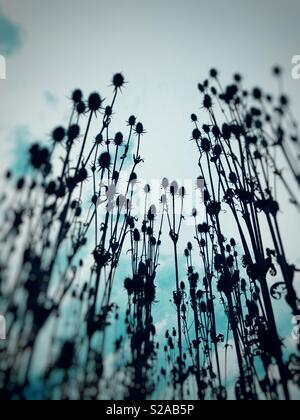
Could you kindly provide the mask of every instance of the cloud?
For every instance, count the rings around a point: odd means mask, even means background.
[[[33,141],[29,128],[26,126],[17,126],[13,132],[12,136],[14,147],[12,151],[12,155],[13,157],[11,167],[15,176],[21,176],[31,170],[28,159],[28,150],[30,145]]]
[[[12,55],[16,51],[20,48],[21,44],[21,30],[20,26],[11,21],[7,17],[0,13],[0,53],[6,56]]]

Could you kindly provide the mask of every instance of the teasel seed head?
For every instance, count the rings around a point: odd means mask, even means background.
[[[84,102],[82,101],[78,103],[76,108],[77,112],[79,115],[84,114],[86,110],[86,106]]]
[[[164,190],[165,189],[166,190],[169,186],[169,180],[167,178],[163,178],[162,182],[162,186]]]
[[[69,141],[72,142],[77,138],[79,137],[80,133],[80,127],[76,124],[71,126],[70,126],[68,130],[67,136]]]
[[[103,142],[103,136],[100,132],[95,138],[95,142],[97,145],[101,145]]]
[[[114,142],[117,147],[118,145],[118,147],[122,145],[123,141],[123,134],[120,132],[118,132],[115,136]]]
[[[107,152],[105,152],[101,154],[98,160],[98,164],[101,170],[109,169],[111,164],[111,155]]]
[[[64,140],[65,136],[66,133],[64,128],[62,127],[57,127],[53,132],[52,134],[52,138],[55,143],[60,143]]]
[[[219,77],[218,76],[218,71],[215,69],[211,69],[210,72],[210,77],[215,78]]]
[[[144,129],[143,124],[139,122],[139,123],[136,124],[136,126],[135,131],[137,135],[142,135],[144,133]]]
[[[203,107],[206,109],[210,110],[212,107],[212,100],[210,95],[206,94],[203,101]]]
[[[83,95],[82,91],[80,89],[76,89],[76,91],[75,89],[72,95],[72,99],[75,105],[76,104],[77,104],[82,101]]]
[[[178,195],[179,193],[179,197],[184,198],[185,198],[186,194],[186,192],[185,187],[181,187],[179,190]]]
[[[193,131],[192,135],[192,139],[195,140],[199,140],[201,137],[201,133],[199,129],[197,128],[196,127]]]
[[[88,102],[88,106],[90,111],[92,111],[97,112],[101,107],[102,101],[100,95],[97,93],[92,93],[89,97]]]
[[[175,181],[173,181],[170,186],[170,193],[173,197],[174,196],[177,194],[178,190],[179,186],[178,188],[178,183]]]
[[[136,117],[133,115],[129,117],[128,122],[128,126],[132,127],[135,126],[136,122]]]

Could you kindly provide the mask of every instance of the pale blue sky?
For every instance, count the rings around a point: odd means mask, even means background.
[[[143,122],[147,132],[143,142],[143,153],[145,160],[143,167],[143,178],[162,178],[195,179],[198,175],[197,162],[193,155],[194,149],[189,141],[191,130],[190,113],[200,111],[200,98],[196,87],[198,82],[205,78],[211,66],[218,68],[225,83],[229,81],[232,74],[237,71],[241,71],[250,87],[259,84],[273,91],[276,85],[270,75],[270,68],[275,63],[281,64],[286,70],[286,90],[290,93],[296,113],[300,106],[300,82],[291,79],[291,57],[299,53],[300,27],[298,23],[300,4],[297,0],[208,1],[200,0],[152,0],[113,0],[108,2],[101,0],[52,0],[0,0],[0,14],[11,24],[6,34],[6,46],[14,53],[7,57],[7,81],[0,81],[0,94],[3,99],[0,104],[1,164],[7,166],[14,154],[17,137],[22,130],[34,140],[45,138],[55,125],[66,122],[69,111],[67,97],[76,86],[82,88],[87,96],[91,91],[98,90],[105,97],[110,97],[112,91],[109,85],[113,72],[122,71],[128,83],[117,105],[116,127],[123,129],[125,121],[132,112]],[[293,224],[288,223],[286,227],[287,238],[295,237]],[[295,243],[289,239],[290,251],[294,253]],[[291,211],[288,217],[289,221],[295,218],[297,214]]]

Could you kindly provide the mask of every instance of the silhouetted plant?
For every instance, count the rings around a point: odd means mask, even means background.
[[[59,390],[62,398],[72,398],[67,386],[75,366],[82,373],[77,382],[77,391],[82,398],[98,398],[98,385],[104,370],[103,364],[106,330],[110,322],[109,316],[117,310],[117,306],[110,301],[115,275],[126,236],[130,232],[132,204],[137,177],[136,168],[142,161],[140,154],[141,137],[144,131],[143,126],[132,115],[128,121],[129,133],[125,143],[120,132],[112,137],[110,128],[118,92],[126,81],[120,73],[113,77],[113,97],[111,103],[104,108],[104,101],[98,93],[92,93],[86,102],[80,89],[72,93],[72,109],[69,125],[66,129],[60,126],[53,131],[49,145],[34,144],[29,151],[30,173],[17,181],[14,191],[6,191],[1,202],[5,224],[1,232],[1,299],[8,322],[8,336],[12,337],[8,344],[6,357],[2,364],[0,380],[1,398],[26,398],[34,372],[34,359],[40,350],[39,339],[42,332],[53,327],[49,359],[45,364],[46,380],[52,381],[56,371],[64,371],[64,378]],[[85,323],[86,329],[74,322],[75,330],[71,339],[63,340],[57,345],[59,325],[65,325],[64,303],[67,298],[79,301],[79,309],[74,312]],[[89,240],[89,234],[94,224],[95,245],[92,251],[94,263],[90,271],[90,279],[81,280],[80,275],[84,268],[84,248]],[[129,147],[137,136],[136,152],[132,157],[132,165],[124,193],[118,192],[119,181],[126,161],[127,169],[130,162]],[[88,205],[88,182],[91,177],[93,181],[93,195]],[[97,134],[92,142],[91,131],[97,129]],[[93,348],[92,342],[97,332],[99,336]],[[11,180],[12,176],[9,172],[6,180]]]
[[[184,384],[188,376],[186,361],[186,354],[184,353],[182,336],[183,332],[182,327],[182,319],[184,315],[183,299],[184,291],[184,284],[180,281],[179,270],[178,247],[178,242],[184,218],[184,201],[186,194],[185,187],[180,187],[176,181],[170,183],[166,178],[162,180],[162,186],[163,192],[162,201],[165,206],[165,210],[167,217],[170,237],[173,245],[174,255],[175,277],[175,283],[176,289],[173,293],[173,301],[176,307],[177,315],[177,333],[174,329],[173,334],[174,339],[178,339],[178,356],[175,360],[172,371],[175,388],[179,387],[179,398],[184,401]],[[172,351],[174,349],[171,337],[168,337],[169,347]]]
[[[164,209],[162,209],[157,236],[155,234],[155,222],[158,217],[156,206],[152,205],[147,212],[147,197],[145,203],[145,218],[142,224],[141,230],[137,230],[133,221],[131,228],[132,277],[125,279],[124,285],[128,295],[128,306],[126,317],[127,334],[130,341],[130,355],[128,363],[125,367],[126,371],[126,381],[127,392],[126,397],[130,400],[143,400],[151,397],[156,387],[155,379],[157,371],[156,362],[159,343],[155,343],[156,329],[153,321],[152,310],[153,304],[155,303],[156,291],[155,281],[157,268],[159,263],[159,259],[164,213]],[[150,187],[146,184],[145,189],[146,198],[150,191]]]
[[[197,116],[193,114],[191,118],[195,126],[192,136],[200,155],[199,164],[202,179],[205,183],[204,198],[210,235],[211,247],[214,255],[213,272],[208,268],[206,274],[218,278],[218,289],[226,298],[225,307],[233,334],[240,376],[236,391],[236,397],[246,399],[256,399],[255,382],[254,358],[259,352],[265,369],[266,377],[260,381],[260,387],[268,398],[279,398],[276,379],[270,380],[271,360],[276,360],[280,373],[280,380],[286,400],[290,398],[288,383],[290,376],[282,354],[282,343],[278,335],[267,279],[267,273],[276,277],[275,258],[280,266],[286,289],[286,300],[295,316],[299,314],[299,301],[293,286],[295,267],[288,264],[286,258],[278,220],[279,205],[276,200],[277,188],[277,180],[281,180],[291,198],[292,203],[299,207],[298,203],[277,165],[273,149],[280,146],[294,175],[297,175],[288,157],[286,139],[282,129],[282,120],[288,113],[286,107],[289,101],[284,97],[280,97],[280,106],[270,110],[270,115],[267,110],[274,101],[270,96],[263,93],[261,89],[255,88],[251,94],[243,89],[241,76],[235,75],[234,83],[223,90],[216,70],[211,70],[210,79],[199,85],[199,89],[203,97],[203,107],[208,116],[208,123],[199,128]],[[221,212],[225,204],[231,210],[244,253],[243,262],[249,284],[241,276],[241,270],[236,260],[238,252],[226,256],[235,246],[234,239],[227,245],[222,231]],[[264,246],[263,216],[265,217],[275,249],[271,250]],[[199,226],[202,238],[197,237],[200,248],[207,244],[207,237],[203,236],[203,226]],[[252,298],[243,303],[242,297],[247,289],[252,291]],[[294,131],[298,131],[295,122],[288,125]],[[271,290],[272,295],[281,284],[277,283]],[[221,114],[215,110],[215,101],[221,110]],[[207,252],[201,251],[203,257],[208,261]],[[244,319],[245,303],[249,313]],[[276,121],[276,114],[280,114],[280,121]]]
[[[195,271],[192,260],[192,244],[188,243],[185,253],[187,261],[187,272],[190,289],[189,297],[193,314],[194,328],[195,330],[194,339],[189,339],[190,345],[190,353],[192,358],[198,389],[198,395],[201,400],[205,400],[207,390],[210,386],[212,392],[211,397],[222,400],[227,398],[226,390],[222,384],[221,368],[220,366],[218,345],[224,342],[224,336],[221,334],[217,334],[216,320],[214,303],[215,297],[212,284],[213,276],[210,266],[209,249],[207,242],[209,232],[209,228],[207,224],[196,226],[196,236],[205,269],[205,276],[203,279],[203,289],[199,289],[199,274]],[[216,372],[212,361],[214,352],[216,363]],[[189,334],[188,322],[186,324],[186,334]],[[197,215],[196,210],[193,211],[195,219]]]
[[[200,175],[197,181],[203,199],[193,211],[195,231],[181,258],[180,240],[184,227],[185,188],[163,178],[160,206],[149,206],[150,186],[146,184],[144,214],[140,221],[135,212],[138,169],[143,160],[140,153],[145,128],[132,114],[127,121],[127,134],[112,128],[118,94],[126,83],[123,74],[114,74],[112,81],[113,94],[110,103],[94,92],[86,99],[79,88],[71,96],[72,109],[67,127],[57,126],[47,141],[29,146],[27,172],[17,180],[12,172],[7,172],[0,201],[0,245],[0,313],[6,316],[8,341],[0,343],[0,399],[116,399],[141,400],[153,398],[165,386],[164,394],[182,400],[193,397],[196,389],[198,399],[227,400],[231,395],[229,356],[234,355],[238,371],[234,387],[236,400],[291,399],[291,384],[300,387],[299,354],[284,352],[273,302],[284,298],[294,316],[300,316],[300,302],[295,289],[294,278],[297,268],[290,264],[284,244],[279,216],[278,189],[283,187],[295,209],[300,210],[298,195],[282,168],[283,161],[299,188],[300,183],[298,127],[292,114],[288,97],[282,93],[281,69],[277,67],[272,71],[279,81],[280,91],[278,99],[256,87],[251,92],[244,89],[242,75],[236,74],[232,83],[223,89],[217,70],[212,69],[207,80],[198,85],[206,122],[201,126],[195,113],[191,117],[193,125],[192,140],[196,145]],[[165,364],[160,365],[160,344],[154,320],[154,309],[165,304],[155,296],[164,225],[168,226],[174,266],[174,289],[171,302],[176,308],[176,328],[169,327],[165,334]],[[128,300],[124,324],[122,320],[122,302],[113,295],[116,290],[127,292]],[[122,284],[117,281],[125,276],[122,256],[127,256],[131,273]],[[182,261],[186,262],[186,281],[180,279],[185,267]],[[205,209],[205,219],[199,221],[202,205]],[[277,278],[270,285],[270,277]]]

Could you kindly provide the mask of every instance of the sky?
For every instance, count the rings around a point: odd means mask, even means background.
[[[285,87],[292,99],[294,110],[300,107],[300,81],[291,79],[292,57],[299,54],[300,29],[297,21],[300,9],[298,0],[271,0],[257,1],[217,0],[207,1],[199,0],[129,1],[77,0],[0,0],[0,53],[7,58],[7,80],[0,80],[1,112],[0,133],[1,166],[5,168],[13,161],[18,171],[22,171],[23,154],[28,142],[45,139],[55,126],[66,123],[69,112],[68,99],[73,88],[80,87],[86,95],[96,90],[104,97],[111,98],[110,82],[114,73],[122,71],[128,83],[117,103],[116,125],[123,130],[125,123],[130,114],[135,114],[143,123],[147,132],[143,140],[142,150],[145,161],[143,165],[143,177],[148,180],[159,180],[165,177],[183,182],[190,179],[194,180],[199,175],[193,147],[190,142],[192,127],[190,120],[190,113],[200,111],[201,104],[196,85],[206,77],[211,67],[219,68],[222,81],[227,84],[234,72],[241,72],[251,87],[258,84],[272,91],[277,88],[269,70],[276,63],[285,68]],[[286,237],[295,238],[293,225],[289,222],[286,227]],[[295,243],[289,239],[290,250],[294,253]],[[293,212],[288,215],[288,220],[294,219],[297,213]]]
[[[273,92],[277,85],[271,77],[271,66],[279,63],[285,70],[285,89],[290,96],[296,115],[300,105],[300,81],[291,79],[292,57],[300,53],[300,4],[299,0],[253,0],[249,1],[227,0],[125,0],[51,0],[0,0],[0,52],[7,60],[7,79],[0,81],[0,163],[1,171],[13,164],[17,173],[21,173],[25,165],[25,149],[30,142],[45,139],[55,126],[66,123],[69,111],[68,97],[74,88],[80,88],[87,94],[96,90],[104,97],[111,97],[111,81],[113,73],[122,72],[128,82],[117,102],[116,123],[125,129],[125,121],[134,113],[143,123],[147,132],[143,138],[142,152],[145,159],[142,176],[147,179],[177,178],[180,182],[198,177],[197,160],[190,142],[192,127],[189,115],[194,112],[199,113],[201,105],[197,84],[205,78],[212,67],[218,68],[225,84],[236,71],[243,74],[249,86],[261,85]],[[288,254],[300,264],[298,240],[300,233],[298,214],[290,208],[281,217]],[[165,273],[170,269],[164,264]]]
[[[201,111],[201,99],[196,85],[205,78],[212,67],[217,68],[224,83],[230,82],[233,72],[241,72],[250,88],[258,84],[275,93],[277,86],[271,75],[271,66],[279,63],[285,70],[285,89],[292,99],[293,110],[300,108],[300,81],[291,79],[292,57],[299,54],[300,28],[298,22],[300,3],[296,0],[269,0],[259,1],[215,0],[209,1],[199,0],[129,1],[77,0],[0,0],[0,53],[7,58],[7,80],[0,80],[0,153],[0,163],[3,170],[13,163],[17,173],[21,173],[25,167],[24,154],[28,143],[46,139],[54,127],[67,122],[70,110],[69,98],[73,88],[81,88],[86,96],[96,90],[105,98],[110,98],[112,94],[110,83],[114,73],[122,71],[128,83],[118,99],[114,122],[118,130],[126,130],[125,122],[132,113],[144,124],[147,134],[143,137],[142,152],[145,161],[141,170],[145,181],[177,178],[181,184],[186,180],[194,180],[199,174],[193,146],[190,141],[192,129],[190,115]],[[297,212],[287,205],[286,197],[282,197],[281,206],[287,210],[281,215],[288,255],[299,259],[297,239],[300,233]],[[191,234],[191,228],[187,228],[184,243]]]
[[[195,174],[196,165],[191,164],[191,147],[188,141],[191,132],[190,113],[199,111],[200,99],[196,88],[198,82],[204,79],[211,67],[219,68],[224,81],[228,81],[231,75],[238,70],[243,74],[250,85],[258,83],[271,89],[275,86],[269,74],[272,64],[279,63],[286,68],[286,88],[293,98],[296,110],[300,103],[300,81],[293,81],[290,75],[292,57],[299,52],[300,29],[298,23],[300,5],[297,0],[228,1],[178,0],[129,1],[77,0],[0,0],[0,39],[0,51],[7,56],[7,80],[0,83],[1,105],[1,155],[11,150],[15,126],[27,126],[35,139],[44,136],[60,121],[67,110],[67,97],[76,86],[82,88],[86,94],[97,89],[104,97],[109,94],[111,77],[115,72],[122,71],[129,82],[117,107],[120,117],[135,113],[144,124],[147,131],[143,148],[146,161],[143,170],[146,176],[153,176],[152,148],[156,148],[160,155],[155,161],[155,173],[164,176],[185,178]]]

